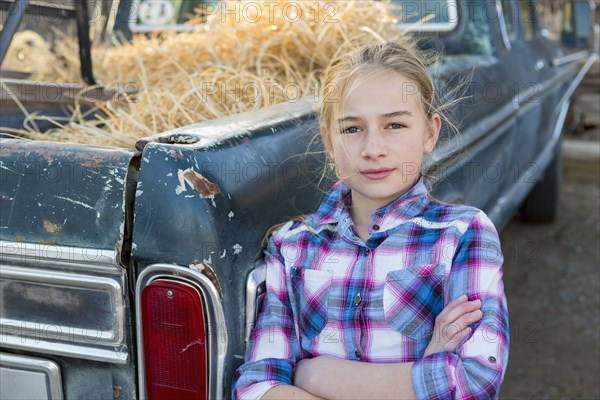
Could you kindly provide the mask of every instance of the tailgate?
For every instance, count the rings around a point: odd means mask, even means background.
[[[0,349],[15,356],[36,357],[56,364],[62,377],[61,389],[67,398],[113,398],[116,390],[121,398],[135,397],[135,376],[132,357],[128,287],[126,268],[129,256],[128,223],[134,193],[136,172],[134,151],[86,145],[5,139],[1,141],[0,172],[0,326],[1,330]],[[0,366],[6,370],[8,364],[0,357]],[[10,373],[33,373],[28,370],[15,370]]]

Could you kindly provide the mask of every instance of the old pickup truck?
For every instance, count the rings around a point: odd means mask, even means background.
[[[318,185],[321,161],[318,143],[310,142],[317,130],[313,100],[307,99],[184,127],[139,140],[134,149],[1,138],[0,167],[0,399],[108,399],[163,398],[228,399],[234,370],[243,362],[248,332],[264,287],[265,272],[261,259],[261,241],[267,228],[294,215],[314,211],[328,182]],[[468,75],[465,100],[453,111],[462,129],[459,137],[446,133],[436,151],[426,160],[437,199],[474,205],[485,211],[501,230],[519,209],[530,220],[550,220],[557,215],[561,165],[561,138],[575,89],[597,56],[597,29],[593,21],[594,3],[580,0],[564,1],[562,31],[554,36],[542,26],[536,0],[426,0],[401,2],[419,18],[438,6],[445,16],[426,21],[418,33],[422,47],[442,52],[441,62],[430,68],[440,87],[450,87]],[[21,127],[25,117],[6,92],[35,98],[36,82],[2,77],[2,126]],[[1,42],[4,53],[24,9],[17,0],[8,3]],[[84,33],[86,15],[77,9],[85,0],[72,3]],[[42,103],[36,111],[51,115],[58,107]],[[82,60],[90,43],[80,39]],[[82,62],[84,77],[90,78],[89,62]]]

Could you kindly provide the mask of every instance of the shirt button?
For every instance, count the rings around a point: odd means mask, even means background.
[[[365,249],[365,254],[368,255],[370,254],[370,249],[368,248]]]
[[[372,228],[374,231],[378,231],[380,228],[380,226],[378,225],[373,225]]]
[[[363,355],[359,352],[361,351],[355,350],[355,355],[359,360],[362,356]]]
[[[492,363],[496,363],[497,360],[496,359],[494,356],[491,356],[487,359]]]
[[[357,306],[361,304],[362,300],[361,296],[359,295],[361,294],[357,294],[354,299],[355,306]]]

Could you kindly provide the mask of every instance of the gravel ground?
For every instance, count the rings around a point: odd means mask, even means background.
[[[579,163],[566,160],[561,197],[561,216],[554,223],[536,224],[522,222],[517,214],[500,236],[505,257],[504,282],[508,302],[511,330],[511,345],[509,363],[501,394],[501,399],[600,399],[600,277],[600,162]]]

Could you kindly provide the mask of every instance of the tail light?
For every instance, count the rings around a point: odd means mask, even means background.
[[[168,280],[156,280],[144,288],[141,297],[141,314],[144,354],[146,392],[148,400],[171,399],[179,399],[202,400],[208,398],[207,385],[207,336],[205,330],[205,320],[201,295],[193,286],[181,282]]]

